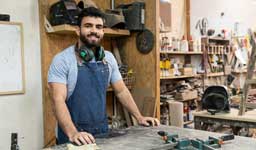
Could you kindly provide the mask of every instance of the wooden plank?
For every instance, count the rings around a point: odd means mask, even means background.
[[[202,75],[183,75],[181,76],[172,76],[160,77],[161,80],[172,79],[176,79],[189,78],[199,77]]]
[[[249,79],[245,81],[245,84],[251,85],[252,84],[256,84],[256,79]]]
[[[155,49],[155,56],[156,54],[155,63],[156,63],[155,68],[156,79],[155,80],[155,89],[156,105],[156,110],[155,114],[158,119],[160,120],[160,66],[159,68],[160,62],[160,55],[159,51],[160,47],[160,42],[156,42],[159,41],[160,41],[160,33],[159,35],[160,29],[160,23],[158,17],[160,12],[159,7],[160,9],[160,3],[159,1],[155,1],[152,5],[156,6],[154,7],[156,8],[151,10],[155,13],[154,15],[155,19],[156,19],[154,23],[155,27],[155,36],[156,34],[155,41],[156,41],[155,44],[156,44]]]
[[[114,39],[113,38],[111,42],[112,44],[112,50],[116,59],[118,64],[121,65],[123,64],[121,58],[118,47],[117,46],[116,40]]]
[[[154,97],[145,97],[144,100],[144,102],[142,110],[142,114],[145,116],[149,116],[154,117],[156,109],[155,102],[156,101]]]
[[[224,72],[219,72],[215,73],[209,73],[208,72],[207,77],[212,77],[223,76],[224,74]]]
[[[236,109],[231,109],[230,113],[218,113],[214,115],[212,115],[208,112],[207,111],[193,112],[194,117],[198,116],[203,117],[209,118],[224,119],[228,120],[243,121],[252,122],[256,122],[256,110],[248,111],[242,116],[239,116],[238,114],[238,110]]]
[[[183,110],[183,104],[182,102],[174,101],[167,101],[167,102],[169,106],[169,113],[171,126],[175,126],[180,127],[182,128],[184,123],[184,120],[183,115],[184,117]]]
[[[192,124],[194,122],[192,121],[187,121],[182,124],[185,125]]]
[[[185,0],[185,11],[186,17],[185,15],[186,19],[186,31],[185,29],[186,33],[186,38],[189,40],[191,34],[190,33],[190,0]]]
[[[178,55],[201,55],[204,53],[200,52],[189,52],[175,51],[161,51],[160,54],[165,54]]]
[[[75,30],[76,32],[76,28],[77,27],[73,26],[67,24],[62,25],[52,26],[53,31],[48,31],[48,33],[53,34],[62,34],[67,35],[71,34],[72,35],[76,35]],[[119,29],[104,28],[104,36],[111,37],[125,36],[129,36],[130,35],[130,31],[129,30]]]
[[[256,109],[256,103],[252,103],[246,102],[246,104],[245,104],[247,108],[251,108]]]

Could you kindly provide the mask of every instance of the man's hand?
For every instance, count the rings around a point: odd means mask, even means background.
[[[74,134],[70,137],[69,136],[69,141],[74,143],[78,145],[78,146],[82,145],[95,143],[95,139],[94,138],[90,133],[84,132],[77,132]]]
[[[157,118],[147,117],[142,117],[144,116],[140,117],[141,118],[137,119],[139,125],[148,126],[159,126],[160,124],[159,120]]]

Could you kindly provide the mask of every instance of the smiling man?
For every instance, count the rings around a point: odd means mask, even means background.
[[[117,97],[121,103],[137,120],[139,124],[147,126],[151,123],[153,125],[159,125],[159,121],[155,118],[142,116],[137,107],[129,91],[125,85],[119,72],[117,63],[113,55],[109,51],[105,51],[100,42],[103,37],[104,33],[103,29],[104,17],[103,13],[98,8],[90,7],[83,10],[79,16],[78,21],[78,26],[76,32],[79,38],[78,42],[74,45],[65,49],[60,53],[55,56],[49,69],[48,76],[48,82],[53,102],[54,109],[58,124],[58,144],[69,142],[73,142],[79,145],[94,143],[97,135],[108,134],[108,124],[106,110],[106,91],[110,83]]]

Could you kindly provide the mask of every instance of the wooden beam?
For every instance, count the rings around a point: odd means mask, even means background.
[[[185,29],[186,33],[186,37],[188,41],[191,34],[190,33],[190,0],[185,0],[185,7],[186,21],[186,31]]]

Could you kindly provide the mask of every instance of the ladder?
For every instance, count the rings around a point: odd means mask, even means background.
[[[255,37],[254,33],[250,30],[249,29],[250,42],[252,46],[251,54],[249,62],[247,68],[247,72],[246,79],[244,84],[242,97],[240,103],[239,114],[237,115],[244,115],[246,110],[246,108],[256,108],[256,104],[248,103],[247,100],[249,88],[250,88],[252,84],[256,85],[256,79],[253,79],[252,80],[254,71],[256,59],[256,48]]]

